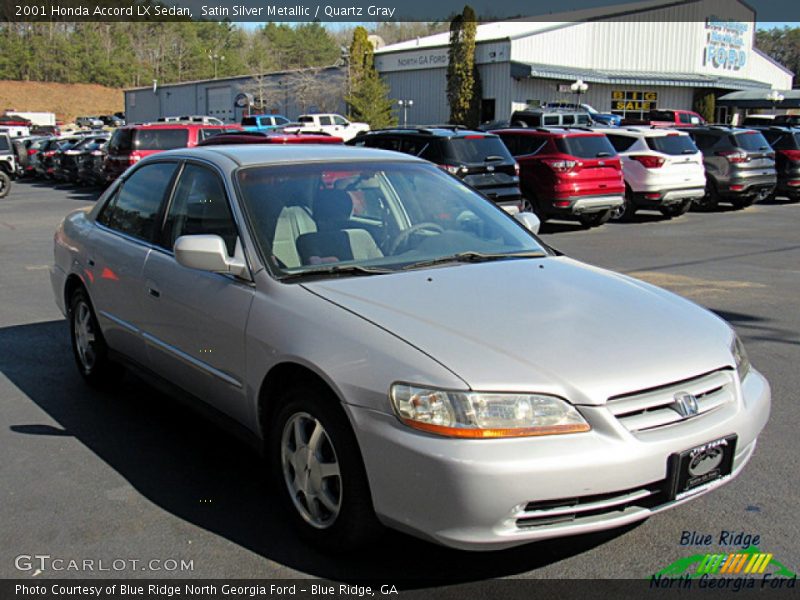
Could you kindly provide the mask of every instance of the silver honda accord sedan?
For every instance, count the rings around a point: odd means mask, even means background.
[[[339,549],[368,544],[386,525],[456,548],[486,550],[621,526],[685,502],[732,480],[750,459],[770,411],[769,383],[751,366],[741,343],[728,323],[691,302],[646,283],[567,258],[536,238],[537,218],[526,213],[511,217],[455,178],[423,160],[386,151],[332,146],[228,146],[168,151],[140,161],[103,194],[93,209],[69,214],[56,231],[52,280],[56,301],[68,319],[76,365],[88,384],[114,387],[122,368],[133,369],[235,427],[264,452],[279,495],[301,534],[322,547]]]

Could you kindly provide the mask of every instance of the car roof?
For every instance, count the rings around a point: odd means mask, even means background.
[[[658,128],[654,129],[648,126],[639,127],[633,126],[631,127],[605,128],[592,128],[596,131],[602,132],[607,135],[626,135],[629,137],[639,136],[644,137],[663,137],[671,135],[689,136],[685,131],[672,128]]]
[[[168,121],[164,122],[152,122],[128,124],[117,129],[176,129],[193,128],[197,129],[202,128],[211,128],[228,127],[233,129],[239,125],[233,124],[205,123],[199,122],[183,121],[179,122],[175,121]]]
[[[496,134],[509,133],[520,133],[548,135],[552,137],[585,136],[591,136],[598,137],[605,136],[604,132],[596,128],[580,127],[521,127],[517,128],[507,128],[491,131]]]
[[[487,137],[496,137],[491,132],[468,129],[461,126],[435,125],[430,126],[408,127],[393,127],[368,131],[358,137],[373,137],[379,135],[425,135],[449,138],[458,138],[474,136]]]
[[[423,160],[407,154],[377,149],[347,146],[335,144],[253,144],[231,145],[206,146],[171,150],[152,155],[153,160],[171,157],[199,158],[215,162],[226,159],[235,163],[241,167],[289,163],[305,163],[361,161],[366,162],[379,161],[408,162],[428,164]]]

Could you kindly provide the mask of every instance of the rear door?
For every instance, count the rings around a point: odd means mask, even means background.
[[[176,239],[182,235],[214,234],[222,237],[231,256],[236,253],[238,230],[233,218],[223,180],[217,171],[203,164],[187,162],[178,177],[157,247],[146,258],[139,296],[144,304],[148,318],[142,329],[150,362],[158,373],[233,417],[242,420],[247,416],[243,400],[245,376],[245,327],[254,291],[250,283],[228,275],[189,269],[178,264],[172,250]]]
[[[171,186],[177,163],[173,161],[144,164],[124,180],[100,212],[91,236],[87,258],[89,291],[103,331],[109,346],[142,364],[148,363],[141,335],[142,313],[143,267],[157,233],[164,200]]]

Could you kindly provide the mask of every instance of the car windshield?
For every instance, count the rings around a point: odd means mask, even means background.
[[[545,247],[511,217],[464,184],[432,165],[401,162],[370,162],[321,163],[250,167],[239,170],[237,176],[243,205],[262,254],[281,277],[297,277],[373,274],[449,263],[506,260],[546,256]]]
[[[749,151],[770,150],[770,145],[761,133],[753,131],[749,131],[732,135],[731,140],[734,145],[745,150]]]
[[[618,155],[616,151],[605,135],[575,135],[556,139],[556,145],[561,152],[581,158],[600,158]]]
[[[444,146],[446,158],[458,163],[473,164],[482,164],[486,162],[502,161],[513,162],[512,157],[500,138],[495,136],[473,135],[450,139]]]
[[[699,151],[697,147],[688,135],[669,134],[664,136],[646,137],[647,144],[651,150],[671,155],[693,154]]]

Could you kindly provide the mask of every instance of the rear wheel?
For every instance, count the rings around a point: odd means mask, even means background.
[[[661,207],[659,210],[665,216],[670,218],[680,216],[685,214],[690,208],[692,204],[692,200],[685,200],[679,203]]]
[[[594,227],[599,226],[607,222],[611,218],[612,208],[604,211],[580,215],[579,219],[582,225],[586,227]]]
[[[89,384],[98,387],[104,387],[118,380],[123,371],[122,366],[109,360],[108,349],[87,293],[83,288],[78,288],[71,297],[68,315],[70,327],[73,354],[80,373]]]
[[[715,210],[718,206],[720,198],[716,184],[713,180],[708,179],[706,183],[705,194],[703,197],[694,200],[694,205],[698,210],[705,211]]]
[[[0,170],[0,198],[4,198],[10,192],[11,184],[11,179],[4,171]]]
[[[346,416],[335,397],[321,386],[297,382],[279,398],[280,406],[271,424],[268,450],[277,491],[298,532],[311,543],[328,551],[354,550],[375,540],[383,530],[373,510],[366,473],[356,440]]]
[[[626,185],[625,193],[622,205],[612,211],[611,216],[612,219],[622,222],[630,222],[633,218],[636,212],[636,208],[633,202],[633,191]]]
[[[544,210],[542,210],[537,199],[534,196],[523,196],[522,205],[522,212],[531,212],[535,214],[539,219],[541,223],[544,223],[548,218]]]
[[[754,203],[755,199],[754,197],[739,197],[733,198],[730,201],[732,205],[735,209],[743,209],[750,206]]]

